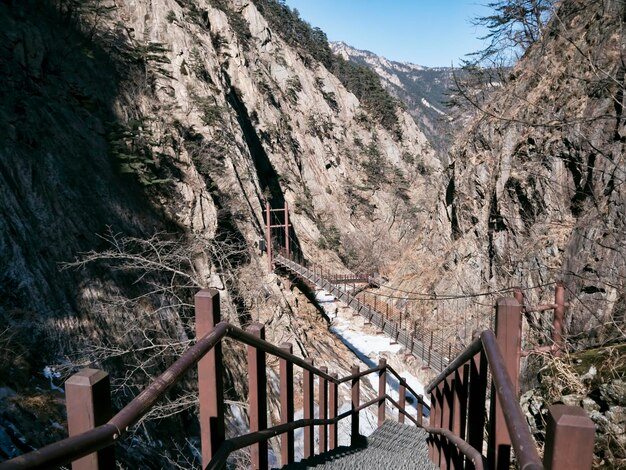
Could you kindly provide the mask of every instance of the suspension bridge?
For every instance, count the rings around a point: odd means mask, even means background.
[[[580,407],[561,405],[549,406],[542,457],[519,403],[522,318],[531,311],[553,311],[553,344],[545,351],[557,355],[562,349],[561,327],[566,306],[562,286],[556,285],[555,303],[533,307],[524,306],[521,290],[513,291],[513,296],[496,299],[494,320],[462,348],[434,341],[432,333],[424,335],[406,313],[365,297],[356,284],[382,287],[375,276],[350,273],[330,273],[326,267],[304,261],[297,250],[292,250],[288,209],[266,209],[268,259],[271,266],[327,291],[439,372],[425,389],[430,401],[426,401],[382,358],[377,365],[363,371],[356,365],[343,377],[310,359],[296,356],[290,343],[275,345],[265,340],[265,325],[253,322],[244,329],[221,320],[219,292],[205,289],[195,295],[196,342],[123,408],[113,414],[107,372],[84,368],[65,382],[69,437],[0,464],[0,470],[57,468],[71,463],[73,470],[115,470],[115,447],[124,439],[132,439],[133,430],[174,385],[181,382],[187,373],[195,369],[197,376],[202,469],[226,469],[234,452],[249,449],[249,468],[265,470],[272,465],[285,470],[311,468],[344,469],[483,469],[508,470],[512,465],[524,470],[586,470],[592,467],[595,426]],[[248,409],[249,430],[227,438],[223,356],[234,341],[247,350]],[[278,359],[278,420],[268,413],[269,391],[267,368],[269,358]],[[360,420],[364,409],[374,407],[378,428],[369,436],[360,435]],[[374,398],[363,400],[361,381],[374,374],[378,386]],[[303,459],[295,462],[295,430],[302,430]],[[274,228],[281,229],[287,243],[278,250],[271,235]],[[349,421],[349,434],[340,443],[339,422]],[[406,405],[408,392],[417,399],[414,414]],[[273,224],[270,217],[273,211],[283,211],[282,221]],[[399,385],[397,396],[390,393],[390,379]],[[302,403],[301,418],[296,418],[295,403]],[[301,372],[302,381],[295,381],[294,369]]]
[[[415,292],[397,291],[404,295],[397,295],[391,287],[391,294],[373,292],[368,286],[380,290],[389,289],[378,276],[371,273],[334,272],[325,265],[309,261],[302,254],[290,223],[288,205],[274,210],[267,204],[265,213],[266,231],[265,245],[268,257],[269,268],[283,270],[312,288],[324,290],[354,310],[356,316],[360,315],[367,323],[375,326],[379,332],[388,336],[392,342],[401,344],[409,354],[419,358],[427,368],[440,372],[473,340],[474,334],[494,326],[492,310],[497,296],[510,292],[523,307],[524,314],[554,310],[553,338],[550,346],[544,348],[545,352],[554,350],[558,355],[562,347],[562,328],[566,305],[563,285],[557,282],[554,289],[554,303],[532,307],[525,304],[523,289],[517,288],[478,294],[490,300],[487,305],[480,305],[482,312],[470,311],[467,303],[459,306],[459,300],[476,300],[477,294],[460,294],[432,296],[419,295],[416,300],[423,304],[426,299],[432,306],[421,310],[421,315],[411,314],[407,305],[408,299],[415,298]],[[401,309],[390,303],[393,299],[404,301],[405,308]],[[431,324],[435,323],[435,328],[425,326],[427,322]]]

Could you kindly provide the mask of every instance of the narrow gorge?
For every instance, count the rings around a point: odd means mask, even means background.
[[[477,331],[490,326],[495,298],[522,287],[529,305],[552,304],[556,282],[566,285],[568,307],[565,328],[568,355],[582,354],[567,371],[577,374],[582,389],[571,387],[555,397],[549,358],[531,355],[522,361],[522,396],[531,421],[544,412],[549,400],[585,404],[598,429],[595,465],[618,469],[626,460],[625,376],[626,226],[624,96],[625,5],[623,1],[562,0],[539,38],[470,111],[446,109],[446,97],[460,98],[468,90],[454,89],[456,68],[426,68],[387,60],[341,43],[333,43],[280,0],[16,0],[0,3],[0,334],[0,463],[67,436],[63,381],[85,366],[110,373],[114,409],[119,410],[195,342],[194,296],[201,288],[220,291],[222,319],[242,328],[260,321],[271,344],[292,343],[296,355],[346,376],[358,358],[337,332],[351,314],[338,303],[334,315],[317,301],[315,287],[268,265],[265,208],[289,208],[290,246],[299,257],[336,273],[371,273],[380,285],[362,289],[418,326],[462,350]],[[196,468],[201,464],[196,375],[190,374],[115,448],[120,468]],[[234,343],[224,348],[227,436],[250,425],[245,347]],[[550,346],[551,318],[530,312],[524,321],[524,349]],[[398,346],[376,353],[426,384],[436,374]],[[271,424],[280,422],[278,360],[268,362],[268,414]],[[581,379],[593,366],[584,351],[610,355],[613,366],[593,378]],[[232,454],[229,468],[247,468],[249,453],[241,451]],[[362,385],[369,400],[377,396],[374,384]],[[272,440],[272,455],[280,455],[278,440]],[[302,370],[295,375],[296,386],[303,386]],[[345,393],[338,400],[347,407],[351,398]]]

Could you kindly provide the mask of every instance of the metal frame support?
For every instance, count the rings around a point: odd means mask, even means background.
[[[516,395],[519,395],[519,364],[521,352],[522,307],[514,297],[499,298],[496,303],[496,316],[495,320],[496,340],[504,361],[508,375],[511,379]],[[496,393],[493,387],[491,397],[491,428],[489,434],[488,458],[490,463],[489,467],[497,470],[510,468],[511,440],[508,432],[503,412]]]
[[[553,324],[553,336],[554,354],[556,357],[560,357],[564,349],[563,338],[563,333],[565,317],[565,287],[563,282],[557,282],[555,290],[555,302],[556,308],[554,309]]]
[[[314,418],[314,377],[312,372],[303,368],[303,417],[305,420]],[[304,448],[303,455],[304,459],[314,456],[314,430],[312,425],[308,425],[304,427]],[[304,360],[313,367],[313,358],[308,358]]]
[[[202,458],[203,466],[207,465],[225,439],[223,373],[222,345],[219,343],[198,362],[198,376],[199,402]],[[215,290],[203,289],[195,295],[196,337],[198,339],[211,332],[221,320],[219,292]]]
[[[273,259],[271,239],[272,228],[280,228],[285,230],[285,254],[288,259],[291,259],[290,253],[289,236],[289,230],[290,226],[289,219],[289,212],[288,203],[285,201],[283,208],[277,209],[272,209],[269,201],[266,201],[265,212],[266,237],[268,260],[268,267],[271,272],[273,269]],[[284,212],[284,223],[272,225],[271,220],[271,212]]]
[[[318,413],[320,419],[327,419],[328,412],[327,408],[328,398],[328,383],[326,379],[321,376],[318,379]],[[319,443],[319,454],[323,453],[327,451],[328,432],[327,425],[323,424],[318,427]],[[321,372],[327,373],[328,371],[327,367],[320,367]]]
[[[280,378],[280,399],[281,407],[280,414],[281,424],[285,424],[293,421],[294,417],[294,395],[293,372],[293,363],[282,358],[279,360]],[[281,462],[283,466],[294,462],[294,430],[281,434]],[[289,354],[293,354],[293,347],[291,343],[283,343],[280,347],[283,351]]]
[[[386,369],[387,363],[386,359],[382,358],[379,361],[379,367],[383,368],[379,372],[378,397],[384,397],[386,394]],[[386,400],[384,398],[378,403],[378,425],[379,427],[384,423],[385,419],[385,404]]]
[[[562,405],[554,405],[549,408],[546,433],[546,441],[543,464],[546,470],[586,470],[592,467],[595,432],[595,425],[582,408],[578,407]]]
[[[248,366],[249,392],[249,406],[250,432],[254,433],[267,429],[266,361],[266,353],[263,351],[253,346],[247,346]],[[250,446],[251,462],[252,468],[258,470],[268,470],[268,441],[262,441]],[[245,330],[249,333],[263,340],[265,339],[264,325],[255,321]]]
[[[112,417],[109,374],[101,370],[86,368],[71,376],[65,383],[66,405],[69,437],[74,436],[104,424]],[[113,445],[76,460],[72,464],[72,470],[114,470],[116,466]]]
[[[352,379],[351,388],[351,408],[352,412],[351,419],[351,445],[354,446],[359,442],[359,413],[355,411],[360,406],[360,378],[356,378]],[[351,375],[358,375],[360,371],[358,364],[351,367]]]
[[[271,212],[270,205],[269,201],[266,201],[266,239],[267,249],[268,265],[268,269],[271,273],[273,270],[273,264],[271,236]]]
[[[286,200],[284,204],[284,205],[285,231],[285,251],[288,259],[289,257],[290,259],[290,252],[289,239],[290,241],[289,232],[289,219],[288,204]]]
[[[332,419],[336,418],[338,413],[338,388],[336,382],[330,382],[329,399],[329,418]],[[333,450],[337,447],[338,443],[338,428],[336,423],[334,423],[329,425],[329,450]],[[332,378],[338,378],[338,374],[336,373],[332,374]]]

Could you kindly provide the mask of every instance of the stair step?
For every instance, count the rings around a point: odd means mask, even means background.
[[[427,434],[423,429],[386,420],[373,434],[363,440],[357,447],[340,447],[332,451],[286,466],[282,466],[282,470],[321,469],[346,470],[411,470],[418,469],[433,470],[437,468],[429,459],[426,441]]]

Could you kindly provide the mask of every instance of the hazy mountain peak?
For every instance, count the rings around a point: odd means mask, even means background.
[[[448,115],[446,105],[448,98],[448,91],[452,82],[452,67],[437,67],[433,68],[407,62],[393,61],[369,51],[355,48],[343,42],[330,42],[331,50],[345,59],[370,68],[378,74],[384,87],[395,97],[404,103],[418,125],[441,155],[445,155],[446,151],[451,143],[452,126],[451,119]]]

